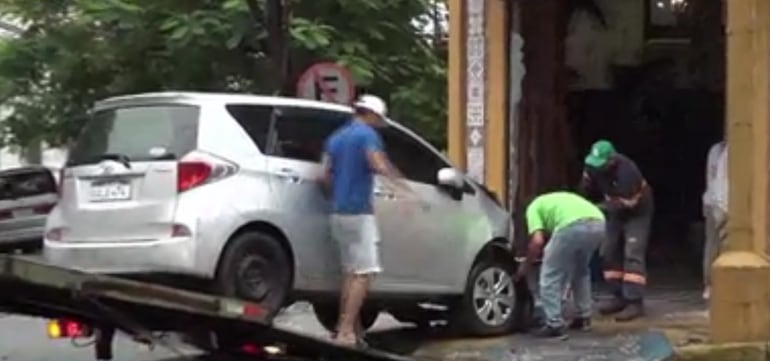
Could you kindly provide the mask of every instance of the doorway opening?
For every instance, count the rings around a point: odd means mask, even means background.
[[[528,197],[558,187],[577,185],[581,176],[584,158],[593,142],[600,139],[611,140],[619,151],[635,161],[654,191],[655,212],[648,249],[648,265],[651,282],[677,274],[688,279],[688,285],[700,287],[704,238],[701,198],[705,187],[706,158],[709,148],[724,137],[724,5],[722,0],[687,1],[677,0],[591,0],[595,7],[577,9],[523,2],[518,31],[524,36],[524,60],[527,71],[523,89],[523,99],[518,108],[518,127],[542,127],[538,130],[522,130],[516,139],[519,149],[531,149],[529,159],[516,165],[520,169],[517,208],[521,208]],[[551,32],[551,44],[542,36],[547,17],[555,22],[562,21],[565,28]],[[546,69],[549,56],[567,67]],[[552,100],[547,99],[549,90],[556,93]],[[548,109],[539,112],[537,106]],[[539,121],[551,125],[536,125]],[[549,80],[553,85],[542,85]]]

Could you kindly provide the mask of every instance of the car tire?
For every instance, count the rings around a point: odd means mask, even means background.
[[[291,262],[280,242],[274,236],[261,232],[245,232],[235,236],[227,246],[220,260],[217,274],[216,283],[220,293],[224,295],[258,303],[266,309],[268,321],[273,319],[284,305],[291,291],[292,269]]]
[[[332,333],[336,332],[339,313],[339,302],[327,302],[313,302],[313,308],[315,316],[319,323],[327,330]],[[379,308],[365,304],[362,308],[360,314],[360,320],[363,331],[370,329],[374,324],[379,316],[380,310]]]
[[[518,289],[514,281],[514,277],[512,261],[496,257],[491,257],[478,261],[470,273],[465,292],[453,311],[452,326],[459,331],[470,336],[491,336],[504,334],[512,331],[518,317]],[[501,287],[494,287],[498,281]]]

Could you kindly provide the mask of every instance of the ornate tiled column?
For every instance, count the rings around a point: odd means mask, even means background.
[[[485,0],[466,0],[467,10],[467,30],[465,39],[466,45],[466,115],[465,119],[466,135],[466,165],[468,174],[477,181],[483,183],[485,178],[485,81],[486,72],[485,13]]]
[[[504,201],[507,186],[508,130],[508,93],[508,43],[507,39],[508,27],[507,0],[449,0],[450,21],[449,32],[449,69],[448,74],[449,92],[448,137],[450,158],[458,165],[465,168],[469,176],[478,181],[484,183]]]

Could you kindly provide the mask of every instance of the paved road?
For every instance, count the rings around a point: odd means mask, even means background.
[[[74,348],[70,340],[49,340],[46,335],[46,320],[14,316],[0,316],[0,361],[87,361],[94,360],[92,347]],[[154,350],[150,350],[147,346],[135,343],[126,337],[121,337],[116,341],[115,350],[115,361],[168,361],[191,358],[208,361],[205,357],[196,357],[201,353],[192,347],[170,341],[170,344],[177,350],[171,350],[165,347],[158,347]],[[304,304],[295,304],[276,320],[279,324],[319,336],[325,335],[325,331],[312,314],[311,306]],[[382,330],[401,326],[389,316],[385,315],[380,317],[374,328]]]
[[[624,360],[653,360],[671,350],[663,335],[644,332],[624,333],[608,336],[574,334],[567,342],[538,341],[524,335],[514,335],[507,337],[484,340],[446,340],[439,332],[435,335],[414,333],[408,330],[398,330],[394,332],[379,332],[374,345],[403,352],[417,351],[434,359],[444,358],[448,359],[505,360],[520,358],[534,360],[570,361],[587,357],[614,355],[609,359]],[[75,349],[68,340],[48,340],[45,334],[45,321],[13,316],[0,317],[0,361],[93,361],[92,348]],[[176,351],[162,347],[152,350],[121,337],[115,344],[116,361],[178,361],[182,360],[213,361],[191,347],[172,342]],[[679,311],[696,311],[701,307],[691,300],[697,300],[698,290],[668,289],[650,295],[649,304],[658,317],[675,314]],[[322,337],[326,334],[315,319],[308,304],[296,304],[285,311],[276,321],[283,326]],[[405,327],[387,315],[382,315],[375,326],[374,330],[385,331]]]

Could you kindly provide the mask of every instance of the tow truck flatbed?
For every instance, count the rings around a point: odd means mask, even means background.
[[[368,348],[356,349],[339,346],[327,340],[299,333],[271,324],[260,305],[241,300],[194,292],[143,282],[116,277],[89,273],[50,265],[34,257],[10,255],[0,255],[0,307],[6,312],[53,319],[69,318],[90,325],[98,330],[95,344],[97,360],[109,360],[112,356],[111,346],[114,330],[121,330],[144,342],[153,342],[153,331],[177,332],[189,335],[220,335],[217,344],[228,343],[229,348],[243,342],[267,346],[279,346],[285,355],[319,359],[375,361],[410,361],[414,358]]]

